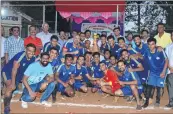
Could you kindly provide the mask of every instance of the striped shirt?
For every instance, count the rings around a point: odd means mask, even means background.
[[[4,45],[4,49],[5,53],[8,53],[8,59],[11,60],[14,56],[15,55],[19,52],[23,51],[25,49],[24,46],[24,42],[22,38],[18,37],[18,39],[13,36],[11,36],[7,38]]]

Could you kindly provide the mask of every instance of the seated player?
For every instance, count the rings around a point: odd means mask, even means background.
[[[107,66],[107,68],[110,64],[110,60],[111,52],[107,49],[105,49],[104,54],[104,60],[101,61],[104,62],[105,62]]]
[[[75,67],[72,65],[73,59],[73,55],[69,54],[66,54],[65,57],[65,64],[61,64],[58,69],[55,75],[55,77],[57,84],[57,91],[61,93],[63,95],[65,95],[69,97],[73,97],[75,96],[75,92],[73,88],[72,87],[72,86],[74,82]]]
[[[64,45],[62,53],[64,57],[66,54],[71,54],[72,55],[74,59],[73,63],[76,63],[77,56],[79,56],[79,51],[80,43],[79,45],[80,39],[80,38],[78,35],[73,38],[73,42],[66,42],[66,44]]]
[[[26,51],[24,51],[20,52],[13,57],[3,68],[2,71],[2,75],[5,82],[6,88],[4,99],[4,112],[5,114],[9,114],[10,112],[10,103],[12,96],[13,91],[15,90],[19,83],[21,83],[24,73],[28,66],[35,61],[34,52],[35,54],[36,48],[34,44],[29,44],[27,45],[26,46]]]
[[[76,70],[74,78],[75,79],[74,88],[77,90],[81,90],[81,91],[86,93],[88,91],[87,86],[85,83],[86,82],[82,80],[86,78],[91,81],[93,80],[97,80],[93,78],[88,74],[86,67],[83,66],[84,62],[85,61],[84,56],[78,56],[77,60],[77,64],[75,66]]]
[[[55,87],[54,78],[53,71],[51,66],[49,62],[49,57],[50,57],[48,53],[44,52],[42,52],[40,57],[40,61],[37,61],[29,65],[24,74],[23,81],[23,83],[25,87],[22,94],[21,98],[22,102],[22,104],[21,104],[23,108],[27,108],[28,107],[27,102],[32,102],[36,99],[38,91],[39,92],[43,92],[43,93],[40,99],[40,102],[44,105],[50,108],[51,104],[47,102],[48,99],[52,93]]]
[[[130,96],[134,95],[136,99],[137,103],[137,107],[136,108],[137,110],[141,110],[142,108],[140,104],[139,95],[142,94],[143,89],[140,81],[138,76],[136,72],[130,72],[128,71],[128,67],[126,66],[124,61],[120,60],[119,62],[118,60],[118,66],[121,71],[124,74],[121,77],[119,82],[122,87],[122,88],[116,91],[115,90],[115,95],[118,96]]]
[[[96,78],[101,79],[104,75],[100,68],[100,53],[99,52],[95,52],[94,54],[93,52],[93,56],[92,69],[91,67],[93,74],[92,72],[92,77]],[[100,85],[96,82],[98,81],[94,81],[92,82],[93,86],[91,91],[94,93],[97,91],[99,90],[97,89],[100,89],[98,85]]]
[[[147,84],[148,84],[146,92],[146,101],[144,105],[143,106],[145,109],[149,104],[149,99],[153,93],[152,94],[152,89],[155,88],[157,89],[156,101],[155,105],[157,108],[160,104],[160,99],[163,93],[162,94],[163,87],[164,89],[164,84],[166,76],[166,72],[168,64],[168,60],[164,51],[162,50],[161,52],[157,51],[158,49],[158,47],[156,47],[156,39],[154,38],[149,38],[147,41],[147,42],[149,46],[149,50],[145,53],[144,58],[149,65],[149,69],[150,73],[149,72],[148,80]]]
[[[58,52],[62,51],[60,49],[60,44],[58,42],[58,37],[56,35],[52,35],[51,38],[50,42],[46,43],[44,46],[43,52],[49,52],[51,47],[55,47],[58,51]]]
[[[117,74],[113,71],[107,68],[106,63],[105,62],[101,62],[100,65],[100,69],[104,72],[104,76],[101,80],[100,82],[101,88],[102,91],[111,95],[116,95],[113,93],[116,93],[114,92],[122,87],[120,86]]]

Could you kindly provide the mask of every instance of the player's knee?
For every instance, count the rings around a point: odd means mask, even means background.
[[[118,90],[114,92],[115,96],[123,96],[123,94],[121,90]]]
[[[137,89],[136,85],[130,85],[130,87],[133,91]]]
[[[96,88],[92,88],[91,91],[93,93],[97,92],[99,90]]]
[[[87,93],[88,92],[88,88],[87,87],[83,87],[83,92]]]
[[[106,91],[106,87],[104,86],[102,86],[101,89],[104,93]]]

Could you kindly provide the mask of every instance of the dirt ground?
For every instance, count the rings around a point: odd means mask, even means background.
[[[165,88],[165,92],[163,98],[161,98],[161,106],[158,108],[156,108],[151,105],[146,109],[144,109],[141,111],[137,111],[135,110],[136,106],[136,102],[128,103],[125,99],[121,98],[119,99],[117,103],[115,102],[114,101],[114,97],[112,96],[104,97],[106,96],[105,94],[97,93],[92,93],[90,92],[86,94],[84,93],[77,92],[75,97],[73,98],[62,97],[61,95],[57,95],[57,102],[53,104],[53,106],[49,108],[43,106],[39,103],[39,99],[32,103],[28,103],[28,107],[27,109],[23,109],[21,106],[21,102],[19,101],[20,95],[16,95],[12,100],[11,107],[11,113],[20,114],[33,114],[37,113],[44,114],[49,113],[47,114],[56,113],[67,113],[71,114],[80,113],[123,113],[127,114],[132,113],[161,113],[163,114],[168,113],[173,114],[173,109],[165,109],[164,107],[168,102],[168,97],[166,89]],[[3,111],[3,102],[1,101],[2,106],[1,108],[2,110],[0,111]],[[49,100],[51,103],[51,98]]]

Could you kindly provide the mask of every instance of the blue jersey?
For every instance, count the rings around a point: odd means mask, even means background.
[[[119,48],[119,46],[115,43],[113,47],[110,46],[110,48],[111,54],[117,57],[117,53]]]
[[[100,48],[100,52],[103,53],[104,53],[104,51],[108,49],[109,50],[110,50],[110,46],[106,43],[106,45],[101,44]]]
[[[146,61],[148,62],[149,66],[150,73],[156,74],[157,76],[161,76],[160,75],[164,68],[165,63],[165,59],[167,59],[166,55],[164,51],[159,52],[158,50],[157,52],[157,47],[154,53],[150,52],[150,50],[147,50],[147,51],[144,56]]]
[[[149,48],[147,44],[142,43],[142,47],[141,48],[136,46],[135,50],[144,56],[144,54],[145,54],[148,49],[149,51]]]
[[[50,63],[52,67],[54,74],[56,72],[58,68],[61,64],[61,61],[57,58],[57,59],[52,60],[54,61],[50,61]]]
[[[94,78],[101,78],[105,75],[104,74],[101,70],[100,68],[100,64],[96,65],[96,63],[94,61],[92,64],[92,69]]]
[[[50,42],[48,42],[44,45],[43,52],[49,52],[52,47],[53,47]],[[55,47],[58,51],[59,53],[60,51],[60,44],[59,44]]]
[[[110,60],[103,60],[101,61],[105,63],[107,67],[110,65]]]
[[[124,49],[120,48],[119,48],[116,53],[117,57],[117,59],[120,59],[121,55],[121,51]],[[131,50],[128,50],[128,52],[130,55],[135,54],[137,54],[137,51],[135,49],[131,48]]]
[[[24,73],[25,76],[28,76],[28,80],[27,80],[29,85],[38,83],[40,82],[47,76],[53,75],[53,71],[51,66],[50,63],[46,66],[43,67],[40,62],[41,61],[37,61],[29,65],[25,72]]]
[[[83,66],[79,69],[77,69],[77,65],[75,65],[76,68],[75,77],[79,76],[79,75],[83,77],[82,81],[83,79],[85,81],[87,77],[86,76],[88,73],[86,67]]]
[[[58,69],[57,71],[59,74],[59,79],[64,82],[66,82],[71,78],[69,77],[73,74],[74,75],[76,71],[76,70],[75,66],[72,65],[68,68],[67,69],[65,64],[61,64]]]
[[[120,75],[120,80],[123,81],[127,82],[137,80],[138,89],[139,88],[143,89],[142,88],[142,85],[138,75],[136,72],[130,72],[129,73],[128,68],[126,68],[125,71],[121,77]],[[128,85],[127,84],[127,86],[128,86]]]
[[[3,68],[2,71],[3,72],[7,73],[5,74],[9,76],[6,77],[10,76],[11,79],[12,74],[12,70],[14,63],[15,60],[18,64],[19,62],[19,67],[17,71],[16,77],[16,81],[20,82],[22,79],[24,75],[24,73],[28,66],[35,61],[35,57],[34,56],[30,59],[29,60],[27,59],[25,51],[21,51],[23,52],[20,52],[13,57]]]
[[[64,46],[65,49],[66,47],[68,53],[69,52],[79,51],[79,48],[73,46],[73,42],[67,42]],[[75,56],[79,56],[79,52],[78,54],[73,55]]]

